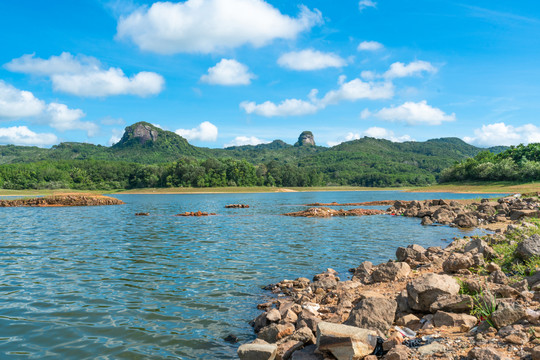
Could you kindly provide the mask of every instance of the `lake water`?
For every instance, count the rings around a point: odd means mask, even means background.
[[[229,334],[237,335],[241,343],[255,338],[248,322],[257,315],[256,305],[270,295],[260,287],[286,278],[309,277],[331,266],[347,278],[346,270],[368,260],[377,263],[395,257],[396,247],[415,243],[425,246],[446,246],[453,237],[474,234],[445,226],[421,226],[419,219],[381,215],[324,219],[283,217],[278,214],[304,209],[300,204],[319,202],[356,202],[389,199],[476,198],[482,195],[435,193],[384,192],[334,192],[190,195],[117,195],[126,205],[101,207],[45,208],[0,208],[0,359],[228,359],[235,358],[238,344],[229,344],[222,339]],[[172,216],[177,213],[197,210],[215,212],[220,216],[194,218]],[[251,205],[250,209],[224,209],[225,204],[244,203]],[[148,217],[133,216],[137,212],[150,212]]]

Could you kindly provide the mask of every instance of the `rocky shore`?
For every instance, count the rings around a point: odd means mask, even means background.
[[[51,196],[34,198],[28,198],[8,200],[0,200],[0,207],[53,207],[76,206],[92,206],[115,205],[125,204],[124,202],[118,199],[112,197],[97,195],[55,195]]]
[[[251,343],[241,345],[238,350],[239,359],[292,359],[297,360],[320,359],[381,359],[390,360],[413,359],[540,359],[540,220],[533,217],[539,211],[538,196],[505,198],[495,201],[487,199],[466,204],[434,200],[422,202],[397,202],[388,210],[389,214],[420,217],[425,225],[428,218],[435,222],[461,226],[463,217],[477,224],[505,224],[496,233],[479,237],[456,239],[446,248],[412,245],[397,248],[395,260],[376,265],[366,261],[351,271],[351,280],[340,280],[336,271],[330,269],[309,279],[284,280],[265,288],[275,294],[271,301],[258,305],[263,312],[251,323],[258,338]]]

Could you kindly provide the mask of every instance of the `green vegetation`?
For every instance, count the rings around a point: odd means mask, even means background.
[[[495,327],[491,318],[492,314],[496,311],[497,307],[496,297],[489,291],[481,291],[480,293],[472,295],[473,301],[473,306],[471,310],[471,315],[476,316],[480,321],[485,320],[491,327]]]
[[[475,155],[482,150],[455,138],[436,139],[423,142],[394,143],[387,140],[365,138],[344,143],[331,148],[316,146],[311,132],[303,131],[294,147],[279,140],[266,144],[218,149],[195,147],[173,132],[165,131],[145,122],[140,122],[127,127],[122,139],[111,147],[80,143],[62,143],[49,149],[19,146],[0,146],[0,189],[99,189],[104,190],[119,189],[193,187],[198,188],[237,186],[303,187],[326,186],[405,187],[414,186],[426,186],[436,182],[441,171],[456,162]]]
[[[540,180],[540,143],[533,143],[535,144],[513,146],[502,152],[497,154],[487,151],[480,152],[475,157],[466,159],[445,170],[441,173],[440,182],[465,181],[470,180],[497,181],[518,181],[523,182],[536,181]]]

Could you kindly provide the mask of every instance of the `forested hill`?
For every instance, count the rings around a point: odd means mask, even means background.
[[[470,145],[457,138],[444,138],[418,142],[396,143],[386,140],[365,137],[329,148],[316,145],[314,135],[309,131],[304,131],[293,146],[278,139],[267,144],[239,146],[222,149],[212,149],[193,146],[187,140],[172,132],[163,130],[145,122],[140,122],[127,127],[121,141],[110,147],[81,143],[62,143],[49,149],[9,145],[0,147],[0,184],[14,188],[33,186],[43,187],[52,182],[72,187],[93,187],[97,181],[100,186],[114,187],[177,186],[216,186],[234,184],[290,186],[341,185],[378,186],[423,185],[436,182],[442,170],[486,150]],[[114,180],[107,180],[107,172],[111,173],[116,162],[119,170],[115,170]],[[242,179],[238,169],[243,169],[243,174],[251,174],[249,179]],[[487,150],[496,153],[507,148],[498,147]],[[72,167],[82,171],[70,171]],[[81,177],[81,172],[90,175]]]

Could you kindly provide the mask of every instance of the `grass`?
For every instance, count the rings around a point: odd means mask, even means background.
[[[481,292],[472,296],[473,300],[473,306],[471,310],[471,315],[476,316],[480,321],[485,320],[491,327],[495,327],[491,318],[492,314],[496,311],[497,305],[496,298],[490,291],[486,290],[486,292]]]
[[[463,183],[453,183],[432,185],[430,186],[413,188],[407,191],[416,192],[447,192],[470,193],[523,193],[540,192],[540,182],[525,183],[507,182],[465,182]]]

